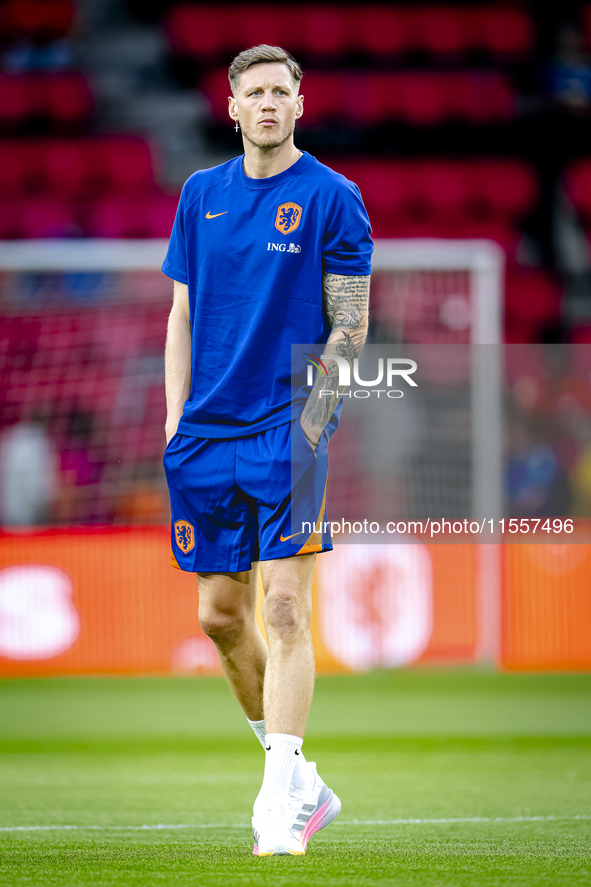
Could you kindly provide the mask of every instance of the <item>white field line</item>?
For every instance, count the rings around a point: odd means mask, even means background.
[[[343,826],[404,825],[480,823],[513,823],[528,822],[581,821],[591,820],[591,815],[582,814],[570,816],[558,816],[552,815],[538,816],[496,817],[419,818],[379,820],[363,820],[335,821],[334,825]],[[250,828],[250,823],[216,823],[188,824],[159,824],[134,826],[70,825],[49,825],[0,827],[0,832],[30,832],[55,830],[78,831],[92,830],[97,831],[144,831],[194,829],[213,829],[218,828],[235,829]]]

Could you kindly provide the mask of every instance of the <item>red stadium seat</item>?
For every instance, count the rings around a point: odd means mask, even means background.
[[[149,146],[143,139],[129,136],[106,136],[85,140],[85,150],[94,187],[118,193],[148,193],[154,190],[154,179],[151,154]]]
[[[18,194],[27,190],[31,176],[31,152],[27,150],[27,144],[20,141],[0,141],[0,194],[5,195],[13,193]]]
[[[396,236],[399,228],[407,219],[412,197],[412,187],[409,180],[407,165],[385,161],[372,161],[340,162],[332,163],[328,163],[358,185],[370,215],[372,226],[377,236]]]
[[[348,42],[352,49],[374,53],[380,55],[398,54],[405,50],[408,44],[408,13],[400,7],[372,6],[356,6],[351,15],[350,26],[351,31]]]
[[[146,237],[146,227],[145,220],[137,218],[137,202],[120,196],[111,196],[96,201],[92,203],[85,214],[83,226],[85,235],[93,237],[120,238]]]
[[[304,96],[304,114],[299,125],[303,126],[329,122],[334,119],[346,122],[349,117],[351,78],[337,74],[316,72],[306,76],[302,83],[301,90]]]
[[[148,236],[158,238],[169,238],[171,233],[179,198],[179,195],[155,195],[145,202],[145,211],[148,222]]]
[[[0,128],[8,132],[19,132],[32,120],[42,119],[55,129],[70,128],[87,123],[92,111],[92,97],[85,79],[76,73],[54,74],[0,74]]]
[[[433,126],[451,118],[460,118],[476,123],[505,121],[513,116],[515,108],[515,96],[505,77],[495,72],[479,72],[439,73],[419,71],[409,71],[402,73],[359,72],[345,71],[330,73],[309,70],[302,82],[301,90],[305,97],[303,117],[299,126],[328,125],[333,122],[366,126],[376,125],[386,120],[399,119],[416,126]],[[228,125],[227,104],[229,89],[226,70],[222,69],[207,75],[203,88],[215,119]]]
[[[331,5],[319,5],[306,8],[305,19],[307,25],[306,44],[306,50],[320,56],[340,54],[347,50],[348,36],[346,17],[346,10],[342,7]]]
[[[458,117],[465,119],[474,124],[496,122],[505,122],[514,116],[516,103],[515,94],[504,75],[494,72],[468,72],[449,75],[448,88],[453,95],[452,101]]]
[[[21,206],[17,200],[12,200],[10,204],[0,200],[0,239],[14,239],[23,237],[24,233]]]
[[[227,70],[222,69],[209,73],[204,81],[202,90],[209,103],[213,118],[218,121],[231,123],[228,114],[228,97],[230,93]]]
[[[403,51],[406,46],[406,16],[403,9],[384,6],[376,6],[372,4],[367,6],[356,5],[347,11],[346,30],[346,45],[350,50],[380,55],[394,55]]]
[[[484,162],[474,168],[473,186],[479,188],[484,196],[489,202],[494,212],[509,222],[514,223],[532,209],[537,195],[537,184],[531,168],[521,161],[500,160]]]
[[[0,238],[71,236],[96,232],[96,236],[126,236],[169,237],[177,202],[177,197],[161,194],[154,181],[149,146],[141,139],[130,137],[96,137],[85,139],[60,139],[0,141],[0,191],[1,199]],[[81,231],[73,207],[87,204],[86,216],[90,219],[87,233],[85,219]],[[89,211],[88,203],[97,192],[106,196],[100,211]]]
[[[345,89],[341,90],[345,101],[344,113],[347,121],[354,124],[364,126],[371,126],[396,117],[399,103],[399,91],[396,85],[396,75],[370,72],[350,74]]]
[[[48,189],[67,196],[82,198],[90,187],[91,179],[90,162],[87,149],[87,141],[82,139],[48,139],[40,147],[44,186]]]
[[[472,19],[472,28],[473,32],[472,43],[476,48],[481,48],[492,54],[508,55],[519,54],[525,54],[532,51],[533,45],[533,31],[531,18],[522,10],[514,8],[476,7],[468,13]]]
[[[223,10],[215,7],[197,6],[182,4],[172,8],[166,17],[165,26],[174,52],[180,56],[194,57],[205,56],[215,54],[225,48],[224,23]],[[230,15],[225,17],[230,20]]]
[[[325,162],[359,185],[376,236],[430,236],[478,238],[491,238],[508,250],[514,247],[515,235],[511,229],[525,213],[532,209],[537,191],[536,181],[530,168],[518,161],[509,160],[499,161],[346,161],[336,158]]]
[[[572,328],[570,335],[570,343],[577,345],[587,345],[591,344],[591,326],[586,324],[584,325],[577,325]],[[591,367],[589,367],[589,371],[591,374]]]
[[[27,238],[46,238],[71,236],[79,233],[74,214],[70,206],[58,196],[42,195],[24,200],[21,207],[23,236]]]
[[[274,44],[289,44],[296,52],[303,49],[320,54],[332,54],[343,51],[348,42],[350,31],[347,14],[340,7],[333,5],[311,6],[301,6],[296,9],[277,10],[267,5],[232,6],[213,8],[202,5],[183,4],[172,8],[167,16],[165,24],[173,50],[180,55],[191,57],[201,57],[229,51],[235,52],[247,45],[255,45],[262,42]]]
[[[218,12],[223,18],[223,29],[222,44],[224,50],[233,50],[264,43],[281,46],[286,45],[293,46],[298,40],[299,9],[293,11],[288,8],[284,8],[261,4],[249,4],[242,6],[234,6],[224,15],[224,10],[219,8]]]
[[[409,202],[413,194],[412,183],[408,175],[408,168],[406,164],[392,163],[384,161],[376,164],[367,163],[363,176],[368,199],[379,212],[383,213],[387,212],[391,218],[402,217],[407,213]]]
[[[79,127],[87,123],[92,113],[93,107],[92,95],[85,78],[77,74],[70,73],[66,74],[58,74],[44,77],[42,83],[44,93],[46,113],[56,129]]]
[[[442,122],[448,114],[447,99],[447,92],[442,87],[442,81],[439,74],[428,72],[409,72],[398,76],[396,82],[396,88],[399,94],[398,98],[401,116],[411,124],[422,126],[435,126]]]
[[[466,197],[466,180],[462,164],[450,162],[427,162],[416,163],[415,180],[417,187],[417,195],[427,204],[429,216],[435,219],[440,219],[448,224],[464,222],[467,218]]]
[[[32,115],[32,104],[28,78],[21,75],[1,73],[0,78],[0,128],[6,132],[16,132],[22,128],[25,123]]]
[[[418,10],[414,10],[413,33],[412,37],[414,46],[428,51],[435,54],[459,54],[465,47],[466,40],[465,29],[465,17],[462,10],[451,7],[422,7]]]
[[[85,214],[84,231],[88,236],[114,238],[165,238],[170,236],[179,197],[164,195],[152,195],[144,198],[133,196],[110,196],[96,201],[89,206]]]
[[[557,283],[544,272],[536,269],[526,270],[511,269],[507,275],[506,298],[506,325],[508,342],[520,342],[535,341],[541,326],[559,322],[561,293]]]
[[[0,37],[7,41],[22,39],[32,39],[42,42],[64,36],[68,33],[74,19],[74,5],[73,0],[5,0],[0,17]]]
[[[261,4],[212,7],[202,4],[181,4],[173,7],[166,16],[165,24],[173,51],[182,56],[197,58],[238,51],[245,46],[265,42],[289,46],[296,53],[304,52],[331,57],[353,51],[361,51],[380,54],[394,54],[413,49],[438,54],[456,55],[471,49],[481,49],[494,54],[523,54],[531,50],[533,40],[531,19],[520,9],[479,6],[475,9],[453,6],[421,6],[390,7],[386,5],[340,6],[334,2],[317,5],[308,3],[283,9]]]

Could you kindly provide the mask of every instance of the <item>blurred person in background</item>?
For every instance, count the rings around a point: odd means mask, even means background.
[[[589,55],[586,51],[584,37],[577,28],[571,25],[566,25],[562,30],[559,36],[559,46],[556,58],[548,67],[547,76],[550,92],[555,102],[576,113],[586,113],[591,105],[591,63]]]
[[[6,526],[25,526],[41,525],[48,522],[52,503],[58,488],[57,457],[55,447],[48,434],[45,418],[39,414],[34,414],[31,418],[22,421],[4,430],[0,439],[0,495],[1,523]]]
[[[310,632],[312,582],[316,553],[333,548],[324,520],[328,439],[338,423],[341,394],[337,361],[325,357],[328,353],[352,365],[366,339],[372,246],[370,224],[357,187],[294,145],[294,126],[303,111],[300,66],[280,47],[262,45],[240,53],[230,67],[229,113],[243,139],[244,155],[212,169],[196,172],[184,185],[163,271],[176,282],[166,344],[167,448],[164,459],[171,498],[174,565],[198,574],[200,624],[216,645],[227,678],[266,754],[263,783],[252,812],[255,855],[303,855],[309,838],[339,815],[341,802],[302,755],[301,748],[314,686],[314,657]],[[293,399],[290,345],[306,343],[320,347],[328,378],[318,373],[311,393],[304,382]],[[255,621],[258,561],[265,594],[263,613],[269,644],[268,649]],[[320,529],[309,533],[295,515],[300,500],[306,500],[299,516]]]
[[[519,517],[544,517],[565,516],[569,514],[571,497],[567,471],[563,456],[564,447],[556,424],[550,420],[546,421],[535,420],[530,417],[514,417],[509,434],[510,442],[506,466],[506,480],[511,515]]]

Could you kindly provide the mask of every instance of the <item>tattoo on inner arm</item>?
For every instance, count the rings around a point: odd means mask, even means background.
[[[336,351],[337,355],[345,357],[352,367],[353,361],[358,354],[357,349],[350,335],[343,331],[344,341],[340,341],[336,343]]]
[[[359,356],[364,345],[367,333],[370,277],[341,275],[324,272],[323,277],[323,290],[325,311],[331,328],[331,333],[324,349],[324,355],[334,354],[346,358],[352,368],[355,357]],[[301,417],[302,422],[314,440],[319,439],[325,426],[337,405],[345,388],[338,385],[338,368],[336,361],[324,360],[328,373],[328,377],[318,375]],[[333,392],[332,396],[319,395],[322,390],[329,390]]]

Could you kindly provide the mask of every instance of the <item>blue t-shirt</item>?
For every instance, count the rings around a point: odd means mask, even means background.
[[[183,187],[167,254],[161,270],[175,280],[188,285],[192,336],[192,385],[178,429],[184,435],[212,438],[236,438],[261,432],[292,420],[291,344],[324,345],[331,330],[323,312],[322,271],[347,275],[368,275],[371,271],[372,240],[370,224],[358,187],[305,152],[295,164],[276,176],[258,179],[245,176],[242,155],[214,168],[195,172]]]

